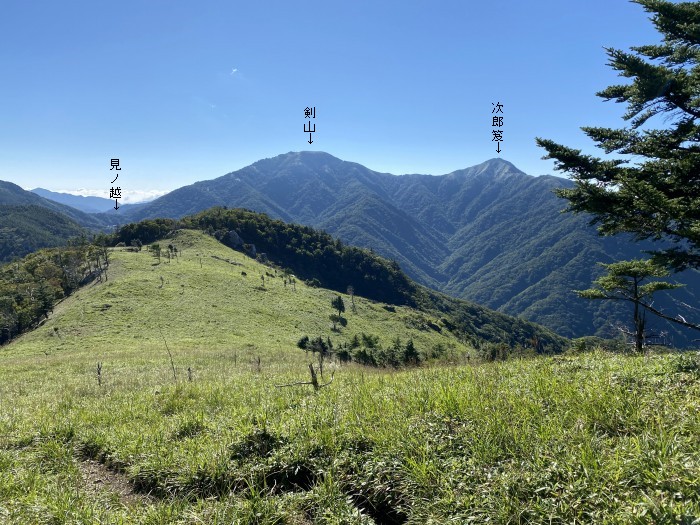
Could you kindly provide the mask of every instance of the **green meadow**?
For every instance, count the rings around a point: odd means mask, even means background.
[[[329,318],[334,292],[297,283],[285,285],[283,273],[229,249],[201,232],[182,230],[159,245],[176,244],[180,257],[156,259],[149,251],[111,250],[107,280],[93,282],[62,301],[41,326],[0,349],[0,522],[11,524],[235,524],[616,523],[700,523],[700,363],[695,354],[618,355],[599,351],[487,363],[478,361],[476,352],[447,331],[431,329],[440,323],[438,315],[379,303],[343,295],[347,325],[334,332]],[[424,359],[421,367],[377,368],[326,360],[319,390],[307,384],[312,360],[318,369],[318,357],[296,347],[301,336],[330,338],[337,348],[364,334],[377,336],[382,346],[412,340]]]

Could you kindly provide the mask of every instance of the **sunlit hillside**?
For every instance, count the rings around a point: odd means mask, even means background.
[[[161,242],[160,262],[153,251],[113,249],[106,281],[93,283],[61,302],[43,325],[2,348],[0,355],[0,515],[5,523],[170,523],[360,523],[364,524],[439,523],[583,523],[691,523],[700,516],[697,449],[700,367],[694,355],[622,356],[600,353],[482,363],[447,330],[433,330],[440,320],[405,307],[390,307],[358,297],[345,296],[347,325],[334,332],[329,319],[334,292],[296,282],[198,232],[184,230]],[[378,368],[327,358],[321,377],[318,356],[296,347],[300,336],[331,338],[336,349],[362,335],[375,337],[384,348],[412,340],[423,358],[422,367]],[[308,366],[313,360],[321,388],[312,388]],[[176,258],[165,256],[169,243],[178,248]]]

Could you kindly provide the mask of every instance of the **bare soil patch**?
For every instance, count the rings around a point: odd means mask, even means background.
[[[79,461],[78,466],[84,478],[86,490],[93,493],[104,491],[116,494],[121,502],[126,505],[140,505],[152,502],[152,498],[145,494],[139,493],[125,475],[111,470],[97,461],[88,458]]]

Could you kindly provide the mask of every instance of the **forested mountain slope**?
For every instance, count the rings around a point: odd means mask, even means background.
[[[539,322],[565,336],[615,335],[613,325],[629,321],[626,305],[587,301],[576,297],[571,290],[587,288],[600,271],[596,263],[642,256],[643,246],[622,238],[600,238],[585,216],[560,213],[566,204],[551,191],[571,183],[563,179],[549,176],[533,177],[522,172],[505,160],[496,159],[445,175],[394,175],[375,172],[359,164],[343,161],[323,152],[297,152],[262,160],[225,176],[183,187],[122,216],[122,220],[161,217],[178,218],[214,205],[247,208],[275,217],[324,229],[349,244],[366,247],[397,262],[412,277],[433,288],[515,315]],[[676,277],[689,285],[672,295],[687,304],[697,304],[700,276],[694,271]],[[674,333],[678,345],[688,337],[671,324],[654,321],[654,329],[666,329]],[[657,304],[669,313],[677,310],[676,304],[659,294]]]

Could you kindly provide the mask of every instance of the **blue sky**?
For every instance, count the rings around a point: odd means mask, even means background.
[[[110,158],[120,158],[123,193],[133,199],[228,173],[263,158],[298,150],[321,150],[381,172],[443,174],[501,156],[529,174],[553,173],[551,161],[544,161],[534,137],[541,136],[596,154],[596,150],[579,128],[585,125],[620,127],[623,106],[597,98],[594,93],[613,83],[624,82],[606,64],[605,47],[627,48],[660,40],[642,7],[624,0],[393,1],[346,1],[176,2],[171,0],[34,2],[4,0],[0,24],[0,177],[27,188],[40,187],[110,196]],[[495,101],[503,104],[503,139],[500,156],[492,139],[492,105]],[[303,131],[306,106],[316,106],[314,142]]]

